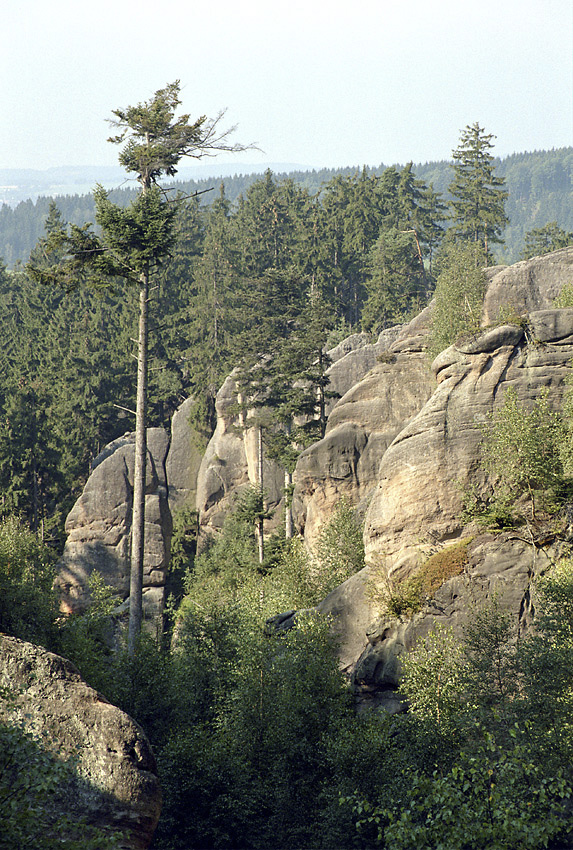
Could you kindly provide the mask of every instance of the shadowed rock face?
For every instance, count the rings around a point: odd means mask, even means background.
[[[225,381],[217,395],[216,402],[217,422],[216,429],[208,445],[202,460],[197,479],[197,506],[201,527],[208,533],[221,528],[226,516],[232,508],[237,495],[245,487],[258,481],[257,472],[258,443],[256,429],[240,429],[237,411],[237,390],[232,374]],[[264,486],[270,508],[276,508],[283,499],[284,473],[275,463],[265,458],[263,470]]]
[[[161,793],[153,754],[144,733],[131,718],[107,702],[83,681],[78,671],[70,662],[43,649],[0,634],[0,685],[7,687],[15,698],[15,709],[4,715],[5,703],[0,706],[0,719],[12,721],[22,721],[26,729],[42,737],[42,745],[63,757],[77,755],[77,779],[70,779],[69,788],[60,789],[67,813],[100,828],[122,831],[125,847],[131,850],[144,850],[149,847],[161,811]]]
[[[194,401],[192,397],[183,402],[173,416],[171,423],[171,439],[165,463],[165,469],[169,498],[169,505],[171,512],[181,508],[196,509],[196,497],[197,479],[203,453],[201,447],[202,439],[190,422],[190,416]]]
[[[374,367],[342,397],[330,414],[325,437],[302,453],[298,461],[295,478],[294,510],[296,523],[311,547],[320,529],[333,513],[340,499],[345,496],[354,504],[364,508],[378,482],[378,472],[382,456],[408,420],[417,413],[432,391],[434,384],[424,353],[420,351],[395,353],[391,350],[378,354]]]

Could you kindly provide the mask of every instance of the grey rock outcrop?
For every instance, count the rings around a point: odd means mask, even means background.
[[[208,533],[221,527],[239,492],[250,484],[258,483],[257,466],[258,449],[256,428],[240,429],[237,411],[237,389],[232,374],[225,381],[217,395],[216,402],[217,422],[215,431],[207,447],[200,466],[197,482],[197,507],[202,528]],[[284,472],[273,462],[265,457],[263,471],[264,487],[270,508],[275,508],[282,503],[284,484]]]
[[[573,284],[573,247],[510,266],[488,269],[481,332],[445,350],[430,365],[425,350],[432,304],[408,324],[387,330],[374,343],[364,334],[355,334],[331,351],[330,385],[341,397],[330,403],[326,437],[301,453],[295,474],[294,519],[310,547],[344,495],[365,518],[366,569],[333,592],[320,606],[334,616],[340,639],[343,665],[367,693],[370,686],[377,695],[395,680],[398,654],[438,618],[460,625],[471,601],[488,599],[493,587],[505,587],[509,606],[521,619],[532,577],[544,560],[533,546],[521,551],[519,542],[499,539],[472,544],[470,565],[465,574],[444,585],[430,606],[409,624],[386,624],[375,602],[377,581],[396,582],[410,575],[433,548],[445,546],[469,533],[461,517],[463,487],[472,486],[482,493],[489,484],[480,466],[481,425],[503,401],[506,389],[512,386],[524,404],[531,404],[546,387],[551,405],[559,406],[573,353],[573,309],[554,309],[553,302],[564,286]],[[236,387],[231,374],[217,393],[217,427],[200,463],[193,449],[185,404],[173,424],[173,446],[167,459],[168,483],[160,476],[168,439],[157,436],[157,451],[150,452],[150,540],[163,515],[167,488],[176,504],[193,504],[194,477],[197,473],[195,502],[202,526],[208,533],[219,529],[242,488],[257,481],[257,442],[255,429],[238,429]],[[69,537],[63,561],[62,578],[72,608],[94,566],[125,592],[130,500],[129,441],[121,440],[107,449],[68,521]],[[161,531],[151,549],[146,592],[163,591],[166,557],[165,533]],[[266,460],[264,474],[270,506],[280,508],[284,485],[282,469]]]
[[[81,495],[66,520],[67,541],[59,563],[58,586],[62,596],[63,610],[73,612],[84,610],[89,598],[89,578],[96,569],[122,600],[129,597],[129,583],[134,454],[134,434],[126,434],[106,447],[93,463],[92,472]],[[169,439],[163,428],[148,429],[148,446],[143,604],[145,617],[158,617],[163,611],[166,579],[169,557],[171,518],[168,504],[165,465]]]
[[[332,409],[328,419],[325,437],[300,455],[295,474],[294,510],[296,524],[311,548],[322,525],[329,519],[341,498],[345,497],[364,512],[378,480],[380,462],[386,450],[407,422],[416,415],[433,391],[435,384],[423,347],[431,313],[427,309],[411,323],[383,332],[377,342],[350,352],[335,363],[330,370],[333,386],[344,386],[344,380],[352,384]]]
[[[184,401],[172,417],[171,426],[171,439],[169,449],[165,463],[165,468],[168,490],[169,505],[172,513],[178,509],[185,508],[191,510],[196,510],[197,480],[203,454],[202,439],[190,422],[190,416],[194,401],[193,397]]]
[[[232,375],[226,379],[218,394],[216,401],[217,423],[215,432],[207,448],[200,467],[197,484],[197,504],[201,526],[206,532],[220,528],[238,493],[250,483],[256,483],[257,441],[255,429],[242,430],[238,426],[236,387]],[[328,370],[329,390],[343,397],[375,367],[379,358],[400,335],[402,328],[398,326],[384,331],[374,343],[368,334],[361,333],[350,336],[328,352],[332,364]],[[264,484],[270,508],[276,508],[275,525],[279,518],[284,496],[284,472],[277,464],[264,458]],[[303,523],[300,514],[303,509],[300,493],[296,498],[295,510],[299,515],[297,521],[300,528]],[[329,414],[341,403],[331,399],[326,407]],[[357,436],[362,451],[362,436]],[[357,402],[356,398],[347,402],[351,405]]]
[[[557,407],[560,403],[569,361],[573,355],[573,347],[567,340],[567,334],[573,333],[573,310],[551,311],[546,310],[529,313],[528,330],[513,324],[493,329],[459,347],[453,346],[440,354],[433,364],[438,386],[423,408],[396,437],[385,453],[380,467],[378,482],[367,511],[365,527],[365,547],[368,564],[385,559],[389,577],[402,577],[412,571],[418,561],[421,530],[436,540],[444,541],[459,536],[462,530],[463,490],[471,484],[478,489],[486,483],[479,471],[481,428],[491,413],[504,402],[506,388],[513,387],[524,404],[531,404],[545,387],[549,393],[549,401]],[[552,328],[558,329],[558,338],[552,338]],[[528,337],[536,341],[528,343]]]
[[[125,850],[144,850],[150,845],[161,809],[161,793],[153,754],[144,733],[127,715],[107,702],[84,682],[76,668],[68,661],[43,649],[0,634],[0,685],[8,689],[15,698],[14,708],[5,714],[5,701],[0,708],[0,717],[7,722],[22,722],[26,730],[38,736],[44,746],[62,759],[73,755],[77,758],[76,776],[70,776],[70,787],[60,789],[67,813],[101,829],[122,832]]]
[[[296,474],[305,513],[301,513],[310,540],[329,516],[334,495],[345,491],[356,504],[367,499],[364,538],[368,568],[335,590],[320,606],[334,617],[341,644],[341,660],[364,700],[381,701],[397,711],[401,705],[394,692],[398,678],[400,656],[439,621],[460,631],[474,606],[484,604],[496,592],[515,617],[516,628],[526,629],[531,617],[532,580],[560,553],[556,544],[541,546],[509,536],[477,536],[469,546],[469,562],[463,575],[448,580],[413,620],[388,622],[375,600],[386,587],[409,576],[433,551],[477,532],[462,521],[463,489],[470,485],[481,493],[490,485],[480,465],[481,426],[504,401],[506,388],[512,387],[525,406],[531,405],[544,389],[552,406],[559,408],[573,353],[573,309],[554,309],[551,304],[563,286],[572,282],[573,249],[567,249],[490,273],[490,282],[484,303],[484,331],[441,353],[431,365],[434,375],[417,410],[414,402],[381,456],[369,498],[358,475],[369,441],[355,436],[369,424],[369,416],[394,379],[377,366],[362,382],[367,401],[352,422],[343,397],[330,415],[328,435],[342,434],[337,446],[331,436],[330,453],[317,443],[302,457]],[[487,328],[491,315],[515,315],[515,322]],[[402,351],[407,361],[416,355],[415,333]],[[387,368],[399,375],[405,365],[399,356]],[[396,355],[406,334],[402,333],[389,349]],[[311,493],[310,477],[318,483]],[[347,394],[352,399],[360,384]]]
[[[512,314],[522,316],[530,312],[552,308],[554,299],[558,296],[565,285],[573,283],[573,250],[568,247],[552,253],[519,262],[511,266],[502,268],[490,281],[485,298],[482,319],[482,326],[498,323]]]
[[[403,710],[403,702],[398,692],[401,668],[400,657],[438,626],[449,628],[461,639],[465,624],[471,621],[472,613],[496,598],[513,619],[516,635],[525,633],[533,622],[534,600],[534,580],[561,554],[560,546],[555,543],[542,547],[533,546],[521,537],[507,533],[497,535],[481,533],[469,541],[468,561],[463,573],[446,581],[416,615],[402,620],[387,619],[376,606],[372,571],[367,568],[336,589],[320,604],[319,609],[334,618],[334,630],[340,643],[340,656],[342,665],[352,682],[359,707],[383,707],[392,713]]]

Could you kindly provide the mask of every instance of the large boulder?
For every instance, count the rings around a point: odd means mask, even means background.
[[[401,670],[400,657],[438,626],[450,629],[461,639],[465,625],[471,622],[473,612],[496,600],[511,615],[515,636],[524,635],[531,626],[534,614],[534,582],[562,552],[556,541],[539,546],[511,533],[495,534],[478,533],[474,538],[468,538],[468,557],[463,571],[445,582],[414,616],[401,619],[388,619],[376,606],[377,579],[368,568],[348,581],[361,588],[350,595],[344,585],[334,591],[320,606],[325,613],[335,617],[335,628],[341,644],[341,659],[353,685],[359,707],[380,706],[391,712],[403,710],[403,702],[398,692]]]
[[[122,600],[129,598],[129,585],[135,444],[134,434],[126,434],[106,447],[93,463],[92,472],[81,495],[66,520],[67,541],[59,565],[58,583],[64,611],[75,612],[84,610],[89,601],[89,579],[94,570],[99,572],[107,584],[113,588]],[[169,440],[165,431],[160,428],[148,429],[148,445],[146,479],[146,503],[143,596],[144,613],[146,617],[158,617],[163,611],[171,532],[171,517],[168,503],[165,464]]]
[[[69,787],[60,788],[54,806],[65,805],[64,813],[101,829],[122,832],[125,850],[144,850],[149,847],[161,811],[161,794],[153,753],[141,728],[123,712],[110,704],[83,681],[77,669],[68,661],[41,648],[0,634],[0,686],[7,689],[14,698],[14,705],[9,710],[5,701],[0,702],[0,718],[3,722],[18,723],[37,737],[39,744],[59,758],[75,757],[78,766],[69,779]]]
[[[502,268],[490,281],[484,302],[482,321],[483,326],[498,323],[513,315],[524,316],[532,311],[551,309],[554,301],[566,284],[573,285],[573,248],[565,248],[552,253],[519,262],[511,266]]]

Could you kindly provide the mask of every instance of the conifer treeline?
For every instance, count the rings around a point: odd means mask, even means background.
[[[233,206],[223,190],[206,206],[196,196],[178,203],[178,239],[170,261],[158,275],[151,331],[153,360],[150,377],[150,425],[169,424],[170,415],[188,394],[196,397],[196,420],[208,436],[214,424],[214,400],[218,387],[237,362],[266,353],[292,333],[294,352],[280,351],[281,358],[299,360],[305,327],[322,317],[312,336],[325,342],[331,330],[341,337],[362,326],[375,332],[403,318],[426,300],[432,285],[420,257],[430,257],[440,236],[443,213],[437,194],[415,178],[411,165],[399,170],[390,167],[380,177],[364,172],[346,178],[336,176],[315,195],[290,179],[278,180],[268,171]],[[68,293],[32,282],[21,269],[0,275],[0,305],[7,341],[0,353],[0,484],[4,512],[23,511],[34,529],[48,523],[50,534],[61,535],[62,521],[86,478],[91,461],[108,441],[133,428],[134,391],[133,358],[136,314],[135,293],[96,292],[83,289]],[[66,218],[52,202],[47,215],[47,230]],[[31,253],[34,264],[42,264],[39,247]]]
[[[573,147],[514,154],[495,161],[496,173],[504,178],[509,194],[506,211],[510,221],[504,232],[504,249],[498,252],[500,261],[511,263],[520,259],[524,236],[528,231],[553,221],[566,230],[573,231],[573,205],[571,201],[571,187],[573,183]],[[5,204],[0,207],[0,253],[9,269],[19,262],[26,262],[30,252],[43,233],[51,198],[41,197],[34,201],[23,201],[13,208]],[[350,167],[339,169],[323,169],[277,174],[275,179],[289,178],[313,195],[336,176],[346,178],[355,175],[357,168]],[[94,218],[94,204],[92,195],[65,195],[55,199],[66,221],[80,225]],[[447,188],[452,177],[448,161],[416,164],[413,169],[417,177],[447,197]],[[261,175],[239,175],[224,178],[225,192],[227,198],[233,205]],[[218,187],[219,180],[204,179],[176,183],[177,188],[187,195]],[[134,193],[134,189],[122,188],[111,193],[110,198],[115,203],[127,203]],[[366,168],[369,175],[381,175],[386,167],[382,165],[377,168]],[[210,193],[203,195],[204,204],[210,204]]]
[[[188,395],[195,397],[195,421],[208,438],[214,425],[214,396],[227,374],[241,361],[248,363],[272,352],[278,361],[303,370],[312,368],[313,345],[306,345],[305,330],[312,324],[312,343],[332,345],[355,330],[378,331],[403,320],[426,304],[434,288],[436,251],[442,239],[448,210],[438,190],[417,176],[411,164],[401,168],[391,167],[378,174],[367,169],[344,176],[337,174],[315,191],[289,177],[279,179],[269,172],[254,182],[233,202],[222,184],[218,191],[178,201],[177,241],[170,260],[157,276],[151,329],[152,357],[149,397],[150,425],[169,425],[171,414]],[[0,510],[23,512],[32,526],[61,541],[63,521],[87,477],[91,461],[107,442],[133,429],[136,292],[63,292],[32,282],[21,268],[11,271],[0,269],[0,307],[7,341],[0,351]],[[48,202],[43,223],[48,229],[63,220],[83,224],[89,217],[81,206],[60,209]],[[279,380],[293,387],[298,377],[285,368]],[[548,175],[544,169],[536,184],[540,193]],[[283,386],[280,404],[293,406]],[[43,262],[37,248],[31,253],[35,264]],[[318,387],[324,378],[317,374],[311,377]]]

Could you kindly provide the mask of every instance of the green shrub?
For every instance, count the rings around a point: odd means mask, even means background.
[[[515,503],[522,494],[526,494],[529,500],[533,519],[539,498],[561,485],[564,477],[563,453],[564,431],[562,418],[549,404],[548,391],[544,390],[528,410],[520,401],[515,388],[509,387],[505,393],[503,405],[493,413],[483,431],[482,456],[485,470],[497,479],[495,498],[505,507],[508,503]]]
[[[473,334],[479,331],[483,301],[487,283],[483,268],[487,266],[487,258],[482,249],[474,243],[447,243],[444,248],[441,263],[442,270],[436,284],[434,308],[428,343],[428,350],[432,358],[464,336]]]
[[[427,850],[482,850],[486,848],[499,848],[505,850],[540,850],[547,847],[551,841],[568,836],[572,824],[568,811],[573,791],[562,769],[548,777],[542,765],[532,759],[518,727],[513,729],[513,746],[509,749],[499,747],[487,732],[477,726],[473,735],[482,737],[479,745],[471,752],[461,752],[454,766],[444,774],[437,770],[430,774],[417,770],[410,776],[407,794],[383,808],[359,797],[354,800],[357,832],[375,832],[375,844],[389,850],[411,850],[415,847]]]
[[[15,637],[52,648],[56,635],[55,622],[58,610],[58,600],[53,588],[55,574],[53,553],[14,516],[0,520],[0,631]]]
[[[394,586],[387,585],[384,592],[376,594],[387,614],[392,617],[398,619],[411,616],[421,610],[426,600],[432,597],[442,584],[449,579],[462,573],[468,560],[467,548],[472,538],[466,538],[458,542],[445,546],[426,560],[413,575]]]

